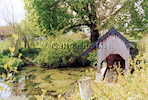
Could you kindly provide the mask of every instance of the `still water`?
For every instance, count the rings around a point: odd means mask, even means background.
[[[26,100],[30,99],[35,100],[35,99],[37,96],[41,96],[43,92],[42,89],[46,90],[47,91],[45,95],[47,100],[54,99],[56,99],[58,94],[62,94],[63,97],[73,86],[76,81],[85,74],[85,70],[90,68],[78,68],[54,69],[49,69],[37,67],[32,67],[32,66],[30,67],[26,67],[18,73],[15,77],[16,78],[15,81],[11,82],[7,82],[10,83],[6,85],[6,83],[4,86],[4,91],[5,89],[7,90],[2,92],[0,99],[1,98],[3,98],[5,100]],[[4,85],[2,84],[3,80],[1,78],[0,80],[0,86]]]
[[[23,81],[25,78],[26,77],[22,77],[16,82],[9,82],[8,84],[4,84],[3,81],[3,79],[0,79],[0,86],[3,86],[3,91],[0,91],[1,94],[0,99],[3,98],[5,100],[15,100],[13,99],[17,100],[15,99],[20,100],[18,99],[24,100],[22,99],[27,100],[27,98],[25,94],[19,94],[20,90],[23,88],[24,88],[25,85]],[[18,86],[19,83],[19,88]]]

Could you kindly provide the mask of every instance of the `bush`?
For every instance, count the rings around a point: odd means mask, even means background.
[[[138,44],[138,48],[142,54],[143,53],[144,53],[148,51],[148,34],[147,34],[142,38],[140,39]]]
[[[11,58],[7,56],[3,56],[3,58],[0,58],[0,66],[4,66],[8,61],[8,60]],[[20,67],[24,65],[24,64],[23,60],[20,60],[18,64],[18,68],[18,69],[22,68]],[[17,66],[17,61],[15,61],[19,59],[15,58],[16,60],[12,63],[12,67],[13,67]]]
[[[87,59],[91,62],[90,65],[94,67],[98,66],[97,65],[97,52],[98,51],[94,50],[93,51],[89,53]]]
[[[4,51],[3,49],[3,55],[9,55],[10,54],[10,50],[9,49],[5,49]]]
[[[0,58],[0,66],[3,65],[1,66],[5,65],[6,61],[7,62],[9,58],[8,56],[2,56],[4,57]]]
[[[136,42],[132,42],[132,44],[136,47],[134,48],[131,47],[130,50],[130,55],[132,55],[132,59],[133,58],[137,56],[139,52],[138,47],[138,43]]]
[[[84,58],[83,60],[82,56],[81,56],[84,51],[87,47],[87,41],[85,40],[77,40],[75,41],[68,38],[65,38],[60,37],[53,39],[54,38],[50,38],[50,40],[45,41],[42,46],[43,46],[43,48],[41,52],[39,54],[35,59],[34,62],[36,62],[41,65],[44,66],[44,65],[53,66],[53,65],[56,66],[60,67],[67,66],[80,66],[78,65],[84,66],[86,65],[88,61]]]
[[[3,58],[3,55],[0,54],[0,59]]]
[[[24,64],[23,60],[20,60],[19,63],[16,61],[17,59],[12,63],[12,65],[10,66],[15,67],[15,66],[18,66],[18,70],[21,70],[21,66],[23,66]],[[17,65],[18,64],[18,65]]]
[[[40,48],[31,48],[31,50],[30,52],[28,48],[20,48],[19,51],[19,53],[23,53],[22,54],[23,59],[24,57],[28,57],[33,59],[38,55],[41,50]]]

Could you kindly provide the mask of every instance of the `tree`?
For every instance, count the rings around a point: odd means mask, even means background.
[[[103,31],[112,27],[118,28],[118,30],[125,31],[127,27],[126,28],[127,23],[128,25],[129,30],[137,27],[138,23],[141,27],[145,25],[143,25],[142,18],[138,17],[138,21],[136,23],[137,18],[133,15],[136,14],[136,15],[140,12],[135,9],[135,3],[136,3],[140,2],[137,0],[25,0],[25,7],[28,12],[28,17],[31,18],[30,20],[35,22],[36,21],[40,27],[42,31],[43,32],[49,35],[56,35],[55,33],[50,30],[58,30],[58,31],[62,29],[67,30],[79,27],[80,26],[86,26],[90,27],[91,32],[91,36],[90,38],[91,42],[95,42]]]
[[[14,12],[15,11],[14,7],[15,6],[11,3],[7,4],[8,5],[4,4],[3,8],[4,6],[4,8],[0,10],[2,11],[0,15],[0,18],[1,16],[6,23],[8,28],[8,30],[7,28],[8,32],[7,34],[11,35],[9,36],[17,36],[20,30],[21,29],[17,27],[18,23],[16,21],[15,15],[16,16]],[[19,42],[19,38],[15,40],[14,39],[13,37],[9,37],[11,38],[9,39],[11,42],[11,47],[15,47],[15,52],[14,52],[16,56],[18,54],[19,48],[19,44],[18,46]]]
[[[19,35],[21,36],[21,39],[24,43],[24,47],[27,48],[28,48],[29,52],[31,52],[31,48],[35,47],[34,46],[35,40],[35,38],[40,36],[41,34],[40,35],[41,31],[39,29],[39,25],[37,28],[36,23],[34,23],[27,21],[29,19],[27,17],[22,21],[21,26],[21,30]]]
[[[132,31],[130,31],[129,31],[131,36],[133,36],[138,37],[138,36],[135,31],[138,30],[137,32],[140,32],[144,30],[144,26],[147,26],[146,23],[147,23],[146,18],[147,20],[147,4],[148,4],[146,0],[123,0],[125,1],[117,0],[108,0],[110,1],[104,0],[68,0],[65,2],[67,2],[71,9],[71,10],[76,12],[76,17],[79,18],[77,22],[79,22],[80,23],[75,26],[87,25],[86,26],[90,27],[91,31],[91,39],[90,37],[91,42],[93,42],[97,40],[101,32],[106,29],[111,29],[109,28],[114,27],[118,29],[119,31],[132,30]],[[143,11],[144,9],[143,13],[135,6],[138,4],[139,4],[139,8],[140,6]],[[146,30],[147,27],[145,27]],[[72,27],[74,27],[73,25]],[[133,33],[133,29],[134,31]],[[129,27],[126,27],[127,26]]]
[[[15,56],[17,56],[19,52],[19,48],[22,46],[22,42],[20,41],[24,41],[24,47],[29,49],[29,51],[31,51],[31,47],[33,46],[34,41],[34,37],[39,36],[35,33],[40,33],[40,30],[39,32],[38,27],[33,27],[38,25],[35,23],[37,22],[31,23],[31,21],[28,21],[28,17],[19,24],[18,22],[17,24],[17,17],[18,17],[15,12],[16,9],[13,3],[11,2],[7,4],[5,3],[4,2],[4,6],[0,15],[6,23],[9,29],[8,34],[11,36],[13,36],[11,37],[9,37],[9,41],[11,42],[11,47],[15,47]],[[13,37],[14,37],[18,37],[17,38],[15,41]]]
[[[50,31],[53,29],[56,30],[58,30],[58,31],[62,29],[66,26],[70,24],[71,24],[72,21],[69,20],[73,17],[72,16],[71,14],[67,12],[68,8],[67,6],[63,4],[63,0],[24,0],[25,8],[26,11],[27,9],[27,14],[28,20],[33,22],[34,23],[38,22],[37,23],[40,28],[42,32],[48,35],[53,35],[55,36],[56,34]]]
[[[145,34],[148,32],[148,28],[147,30],[148,26],[147,24],[148,22],[148,1],[146,0],[138,0],[134,2],[131,2],[129,9],[128,9],[124,12],[124,16],[119,16],[118,24],[120,24],[120,27],[119,25],[118,30],[123,31],[124,31],[125,34],[129,34],[129,35],[134,37],[136,38],[140,38]]]

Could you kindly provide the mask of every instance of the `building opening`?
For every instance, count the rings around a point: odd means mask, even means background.
[[[125,69],[125,60],[118,54],[111,54],[104,60],[103,65],[102,71],[103,70],[104,71],[103,74],[104,80],[108,80],[106,81],[111,82],[114,80],[114,76],[117,75],[118,75],[118,73],[116,69],[114,67],[115,64],[119,67],[123,69],[123,70],[120,71],[126,70]]]

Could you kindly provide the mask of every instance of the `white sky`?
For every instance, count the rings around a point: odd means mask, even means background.
[[[25,13],[26,11],[24,9],[24,5],[22,0],[0,0],[0,26],[4,26],[8,25],[8,22],[12,22],[12,15],[14,15],[14,22],[20,23],[22,20],[23,19],[25,18]]]

